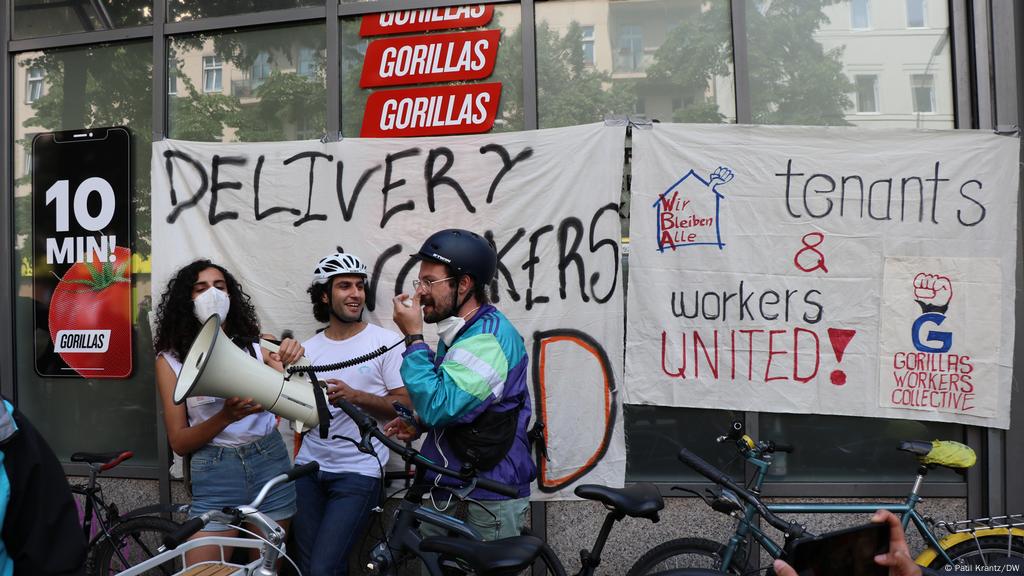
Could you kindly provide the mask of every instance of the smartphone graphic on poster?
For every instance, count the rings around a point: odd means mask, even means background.
[[[108,127],[36,134],[32,144],[32,293],[35,331],[34,344],[35,370],[40,376],[86,378],[126,378],[132,373],[131,240],[131,136],[125,127]]]

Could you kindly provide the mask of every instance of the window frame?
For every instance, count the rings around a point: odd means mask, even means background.
[[[203,94],[212,94],[223,93],[223,63],[217,55],[202,56],[203,84]],[[216,87],[210,88],[210,78],[214,79]]]
[[[855,96],[854,113],[858,115],[877,115],[882,113],[880,99],[880,87],[879,74],[875,73],[860,73],[854,74]],[[871,88],[873,93],[872,96],[874,106],[874,110],[862,110],[861,101],[861,87],[858,81],[863,78],[872,78]]]
[[[34,67],[26,68],[26,87],[24,104],[32,104],[45,95],[45,72]],[[32,75],[34,70],[38,70],[39,74],[37,78]]]
[[[910,78],[911,100],[913,113],[923,115],[933,115],[937,114],[936,108],[937,108],[935,84],[935,75],[931,73],[911,73]],[[922,88],[928,88],[929,110],[918,110],[918,90]],[[918,85],[918,80],[928,78],[928,85]]]
[[[906,27],[909,29],[924,29],[928,28],[928,0],[905,0],[905,7]],[[920,7],[921,21],[920,25],[911,24],[911,3],[915,3]]]
[[[856,31],[872,30],[871,4],[871,0],[850,0],[850,29]],[[866,22],[863,26],[857,26],[857,6],[863,6],[863,15]]]

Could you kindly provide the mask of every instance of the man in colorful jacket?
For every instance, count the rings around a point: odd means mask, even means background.
[[[83,574],[86,555],[86,541],[78,521],[77,510],[62,468],[49,446],[30,422],[5,399],[0,399],[0,529],[0,576],[47,576]]]
[[[525,521],[531,484],[537,473],[530,455],[527,428],[532,412],[527,382],[528,357],[522,336],[502,313],[488,303],[487,290],[496,273],[497,255],[493,245],[478,234],[462,229],[448,229],[432,234],[414,256],[421,262],[413,296],[401,294],[394,301],[394,320],[407,338],[401,373],[415,408],[417,425],[429,431],[422,448],[423,455],[446,467],[458,470],[468,462],[481,476],[519,489],[515,499],[477,488],[469,497],[482,505],[467,505],[464,518],[488,540],[518,535]],[[431,490],[431,503],[435,509],[452,514],[456,506],[447,490]],[[423,322],[436,323],[440,339],[436,353],[422,339]],[[384,430],[405,440],[419,434],[395,418]],[[458,484],[448,477],[427,476],[439,487]]]

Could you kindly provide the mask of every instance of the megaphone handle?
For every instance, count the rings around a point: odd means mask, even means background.
[[[275,353],[280,351],[280,344],[262,337],[259,341],[261,347]],[[292,364],[290,366],[300,366],[309,365],[308,358],[302,357]],[[312,375],[312,371],[307,373]],[[286,370],[289,366],[285,366]]]
[[[314,391],[314,396],[319,422],[319,434],[321,439],[327,439],[329,432],[329,422],[332,417],[327,407],[326,400],[319,381],[315,372],[311,370],[307,372],[309,379]]]

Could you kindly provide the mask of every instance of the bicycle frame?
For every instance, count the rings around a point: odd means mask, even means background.
[[[911,491],[902,503],[827,503],[823,504],[811,503],[785,503],[765,504],[772,513],[834,513],[850,514],[855,513],[872,514],[882,508],[900,516],[904,531],[912,523],[930,547],[948,563],[952,561],[940,544],[939,540],[921,515],[916,511],[916,505],[922,500],[918,493],[928,470],[926,466],[920,466]],[[742,543],[751,537],[774,558],[779,558],[784,550],[754,522],[759,515],[757,510],[751,503],[745,503],[743,513],[735,532],[726,545],[723,555],[722,566],[729,566]],[[745,454],[745,460],[755,466],[756,470],[752,492],[759,495],[772,460]]]
[[[483,539],[477,530],[465,522],[422,506],[422,497],[430,490],[430,485],[422,484],[423,476],[422,471],[418,469],[416,481],[407,491],[395,513],[393,525],[388,531],[388,535],[375,545],[370,554],[370,561],[367,566],[373,574],[392,574],[396,564],[411,555],[419,558],[427,568],[430,575],[441,576],[442,572],[437,554],[421,551],[420,546],[423,537],[416,527],[417,523],[426,523],[462,537],[478,541]]]

